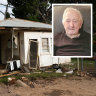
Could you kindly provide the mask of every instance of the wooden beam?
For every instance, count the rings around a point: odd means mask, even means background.
[[[9,73],[9,74],[0,75],[0,77],[3,77],[13,75],[20,73],[21,72],[16,71],[18,72]]]
[[[0,29],[5,29],[5,27],[0,27]]]

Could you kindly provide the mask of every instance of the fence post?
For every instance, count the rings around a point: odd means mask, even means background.
[[[77,68],[79,72],[79,58],[77,58]]]
[[[83,73],[83,58],[81,58],[81,70]]]

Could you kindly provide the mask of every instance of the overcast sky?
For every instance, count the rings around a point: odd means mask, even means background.
[[[1,11],[5,13],[6,7],[2,5],[0,5],[0,10]],[[1,3],[6,5],[7,4],[7,0],[0,0],[0,4],[1,4]],[[4,16],[0,11],[0,20],[3,20],[4,18]],[[12,13],[12,9],[10,8],[8,8],[8,12],[11,13]]]

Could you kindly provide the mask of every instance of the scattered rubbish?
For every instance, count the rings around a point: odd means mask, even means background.
[[[32,72],[35,73],[42,73],[40,72]]]
[[[30,73],[19,73],[19,75],[30,75]]]
[[[44,67],[39,69],[41,70],[39,71],[45,72],[46,68]]]
[[[29,73],[30,71],[28,67],[28,66],[23,65],[22,67],[22,71],[25,72]]]
[[[64,77],[68,76],[66,75],[68,74],[64,74]]]
[[[28,79],[28,78],[23,76],[22,78],[21,76],[21,80],[25,83],[32,88],[34,88],[34,86],[33,82]]]
[[[28,82],[28,78],[23,76],[22,78],[21,76],[21,80],[24,82]]]
[[[85,77],[86,76],[86,72],[81,72],[80,75],[81,77]]]
[[[44,71],[47,73],[52,73],[54,71]]]
[[[64,73],[69,74],[73,74],[73,70],[71,70],[69,71]]]
[[[27,84],[20,80],[17,80],[16,83],[17,84],[23,87],[29,87]]]
[[[16,82],[16,78],[14,77],[8,77],[8,83],[10,84],[14,84]]]
[[[8,74],[0,75],[0,77],[8,76],[13,75],[20,73],[19,71],[14,72],[16,71],[13,72]]]
[[[36,88],[35,87],[33,83],[34,82],[29,81],[28,85],[32,88]]]
[[[53,64],[52,67],[54,69],[59,69],[59,65],[57,64]]]
[[[17,70],[21,68],[20,64],[21,66],[20,61],[21,60],[14,60],[12,61],[7,61],[7,65],[6,68],[10,71]]]
[[[0,74],[5,74],[9,72],[7,69],[2,69],[1,71],[0,69]]]
[[[58,69],[57,71],[56,69],[56,73],[62,73],[61,69]]]

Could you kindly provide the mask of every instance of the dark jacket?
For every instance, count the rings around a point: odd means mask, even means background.
[[[90,47],[91,43],[91,35],[88,33],[84,31],[79,34],[81,35],[77,38],[70,39],[65,33],[64,31],[62,32],[61,32],[55,35],[54,40],[54,55],[57,56],[91,56],[91,45]]]

